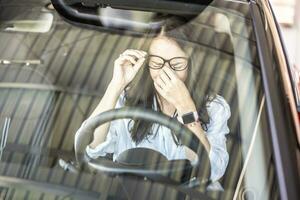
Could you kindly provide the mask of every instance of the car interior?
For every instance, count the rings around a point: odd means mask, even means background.
[[[0,38],[0,76],[0,111],[1,127],[9,119],[9,123],[7,131],[3,128],[2,138],[8,137],[1,146],[0,169],[1,176],[13,177],[10,181],[29,181],[36,184],[36,195],[49,195],[43,187],[50,187],[60,184],[62,193],[56,191],[57,195],[72,194],[82,197],[96,197],[100,194],[113,197],[117,193],[125,193],[118,177],[97,174],[97,179],[86,165],[82,166],[80,173],[73,173],[69,170],[64,170],[59,163],[60,159],[68,163],[75,162],[74,147],[74,136],[83,121],[89,116],[100,100],[112,76],[113,62],[123,49],[136,49],[143,48],[148,38],[140,34],[122,34],[121,30],[103,31],[97,31],[72,25],[62,20],[54,10],[48,7],[33,7],[29,4],[28,8],[13,6],[0,12],[1,20],[9,21],[10,29],[17,20],[21,25],[22,19],[43,18],[38,16],[51,15],[46,20],[53,20],[51,28],[42,34],[40,29],[28,33],[21,28],[11,30],[1,27]],[[232,197],[237,186],[253,133],[259,119],[256,105],[263,101],[263,93],[260,83],[260,72],[253,32],[248,25],[252,20],[234,11],[224,13],[215,7],[209,7],[198,16],[190,21],[187,26],[192,26],[194,31],[192,36],[197,54],[195,62],[201,63],[202,68],[197,76],[203,78],[206,84],[202,87],[208,87],[226,99],[231,109],[231,116],[228,122],[230,132],[227,136],[227,149],[230,157],[228,166],[225,174],[220,180],[225,192],[204,192],[220,199],[225,193],[227,197]],[[127,192],[132,195],[141,188],[152,198],[159,197],[155,189],[162,188],[172,191],[176,197],[176,190],[168,188],[159,183],[155,184],[150,181],[146,183],[130,179],[131,185]],[[27,190],[21,190],[18,195],[29,195]],[[245,93],[253,94],[248,98],[243,97]],[[234,28],[228,28],[229,22]],[[240,9],[247,9],[242,4]],[[14,16],[10,13],[19,13]],[[244,126],[247,120],[248,126]],[[15,195],[11,192],[7,195]]]

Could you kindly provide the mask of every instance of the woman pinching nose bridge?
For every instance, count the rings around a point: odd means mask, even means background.
[[[89,118],[93,117],[108,110],[125,106],[136,107],[141,107],[161,112],[170,117],[176,118],[181,123],[191,130],[194,135],[198,138],[209,154],[211,166],[211,179],[213,182],[222,177],[226,169],[229,157],[226,148],[226,139],[225,135],[229,132],[227,121],[230,116],[230,109],[226,101],[222,96],[215,94],[198,95],[202,88],[195,87],[193,83],[201,81],[203,77],[197,77],[193,76],[195,70],[199,70],[206,66],[194,65],[191,61],[191,56],[187,54],[185,47],[188,43],[184,42],[186,38],[179,38],[182,36],[167,32],[164,33],[152,39],[148,52],[136,49],[127,49],[118,56],[114,62],[113,76],[109,84],[103,97]],[[94,158],[108,154],[113,154],[113,161],[123,152],[129,149],[141,147],[148,148],[158,151],[165,156],[168,160],[187,159],[192,162],[197,159],[197,155],[187,147],[179,144],[175,134],[170,130],[152,122],[135,119],[122,119],[103,124],[94,131],[92,141],[86,148],[87,155]],[[195,84],[200,87],[202,84]],[[203,113],[199,113],[201,109]]]

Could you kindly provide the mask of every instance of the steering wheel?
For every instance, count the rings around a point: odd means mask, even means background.
[[[85,163],[90,167],[98,172],[105,173],[112,175],[130,175],[141,176],[156,181],[173,184],[181,184],[189,179],[183,177],[189,170],[190,174],[193,170],[193,176],[196,176],[199,183],[206,183],[209,181],[210,173],[210,163],[208,153],[197,137],[187,128],[176,120],[165,115],[151,110],[140,108],[133,108],[127,107],[125,108],[115,109],[104,112],[86,121],[82,128],[75,135],[74,147],[77,164]],[[191,163],[187,160],[167,160],[160,152],[145,148],[138,148],[130,149],[120,154],[115,163],[107,158],[101,157],[94,159],[80,156],[80,149],[85,149],[88,144],[83,144],[84,138],[91,136],[97,127],[107,122],[124,118],[147,120],[167,127],[173,131],[182,145],[185,145],[195,152],[198,158],[195,162]],[[143,158],[151,158],[147,160],[141,159],[141,154]]]

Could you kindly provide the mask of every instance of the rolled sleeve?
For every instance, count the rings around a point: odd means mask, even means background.
[[[208,127],[207,135],[211,148],[209,154],[211,165],[211,180],[216,181],[221,178],[224,174],[226,170],[228,163],[229,159],[229,155],[227,151],[226,142],[226,135],[230,131],[227,125],[227,122],[231,114],[229,105],[227,103],[221,96],[217,96],[216,100],[215,100],[209,105],[208,110],[211,119],[210,123]]]
[[[106,156],[106,154],[111,153],[115,153],[117,138],[116,132],[113,126],[111,125],[106,137],[106,139],[103,143],[99,144],[96,148],[90,148],[89,144],[86,148],[86,152],[89,157],[94,159],[100,157]]]
[[[89,157],[94,159],[100,157],[106,156],[106,154],[110,153],[114,154],[116,153],[118,138],[117,134],[118,126],[120,126],[121,120],[115,120],[110,122],[110,125],[105,141],[100,144],[95,148],[94,149],[92,148],[88,145],[85,150],[86,150],[86,152]],[[116,104],[115,109],[123,107],[125,102],[125,92],[123,91],[120,96]]]

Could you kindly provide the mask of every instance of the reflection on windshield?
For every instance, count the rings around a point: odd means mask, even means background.
[[[256,49],[256,44],[248,12],[248,4],[236,4],[231,2],[219,8],[217,4],[206,8],[201,14],[183,25],[162,29],[160,34],[147,33],[137,36],[120,32],[85,29],[65,23],[53,10],[44,11],[54,15],[53,22],[48,32],[41,33],[25,32],[0,32],[0,80],[0,91],[1,125],[3,129],[1,139],[2,154],[0,167],[2,182],[10,183],[12,187],[3,188],[3,192],[11,199],[25,198],[34,199],[67,197],[74,198],[102,198],[157,199],[181,198],[188,193],[184,187],[215,198],[230,199],[250,190],[260,194],[274,187],[274,171],[269,143],[265,136],[267,129],[259,62]],[[177,131],[165,125],[160,125],[163,121],[154,122],[148,119],[130,118],[121,118],[117,120],[109,120],[94,131],[85,129],[98,114],[113,108],[145,108],[186,127],[192,133],[185,135],[186,139]],[[17,8],[12,6],[1,13],[1,22],[11,18],[10,13],[21,20],[36,13],[38,17],[45,4],[30,9],[26,7]],[[85,146],[79,151],[79,155],[90,160],[78,166],[74,152],[74,137],[80,130],[87,131],[81,141]],[[145,163],[155,167],[152,175],[161,169],[161,176],[153,177],[140,170]],[[178,20],[169,18],[164,22],[166,26],[176,24]],[[108,27],[120,25],[110,20],[104,22]],[[108,170],[117,168],[126,174],[115,174]],[[200,171],[207,175],[207,180],[200,179]],[[149,25],[144,19],[138,17],[136,21]],[[252,166],[256,159],[260,161],[256,168]],[[181,173],[170,174],[170,169],[174,169]],[[191,146],[196,142],[201,152]],[[253,184],[255,179],[265,184]],[[6,123],[10,118],[9,129]],[[195,162],[200,164],[195,169]],[[145,110],[142,115],[148,116]]]
[[[36,15],[34,19],[29,18],[27,19],[15,20],[17,19],[5,21],[4,23],[1,23],[0,30],[10,32],[27,32],[40,33],[44,33],[48,32],[51,28],[53,21],[53,15],[50,13],[41,13],[39,17],[37,18],[36,19]]]
[[[226,149],[226,139],[225,135],[229,133],[227,122],[230,116],[230,107],[223,97],[214,93],[206,88],[201,88],[201,76],[197,78],[192,74],[199,74],[198,71],[203,67],[192,63],[195,55],[188,55],[187,49],[191,47],[185,43],[190,36],[179,32],[179,30],[166,32],[162,28],[162,32],[150,42],[148,51],[144,51],[136,49],[128,49],[122,52],[114,62],[113,76],[105,93],[98,105],[89,118],[92,118],[101,113],[114,108],[120,108],[125,106],[136,107],[151,108],[168,116],[176,119],[190,129],[204,147],[209,154],[211,166],[211,180],[214,182],[221,178],[225,172],[228,161],[228,153]],[[94,133],[92,142],[87,149],[87,153],[90,157],[95,158],[111,153],[114,155],[114,160],[118,160],[118,156],[128,149],[143,147],[152,149],[162,154],[169,160],[189,160],[194,163],[196,153],[186,149],[185,145],[179,145],[179,142],[174,133],[154,126],[152,121],[143,121],[136,119],[129,121],[124,119],[117,122],[100,126]],[[206,89],[205,93],[198,92]]]
[[[127,10],[115,9],[108,7],[106,8],[100,8],[99,11],[99,16],[100,20],[104,26],[116,28],[121,29],[126,29],[138,31],[145,30],[155,30],[159,28],[163,22],[164,21],[154,21],[155,17],[158,18],[156,13],[151,12],[135,11]]]

